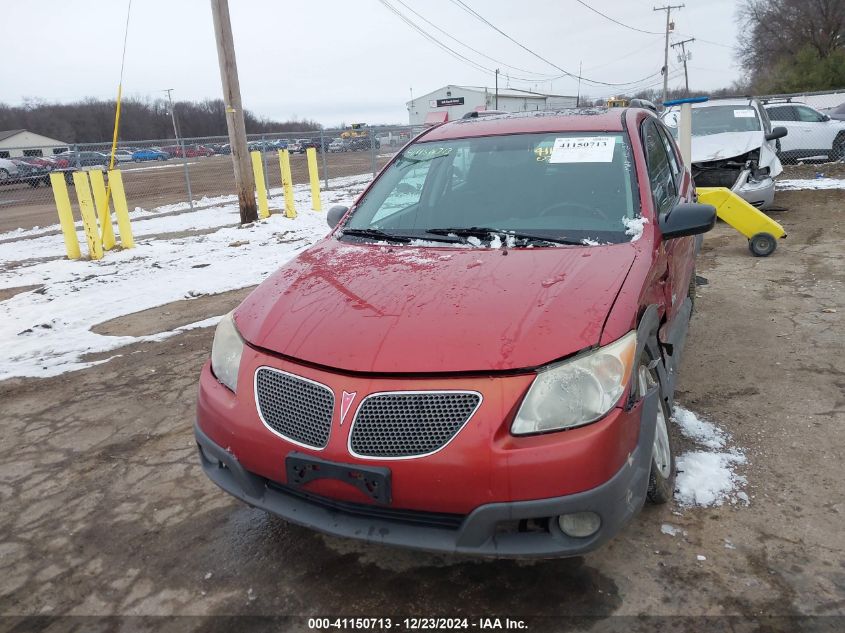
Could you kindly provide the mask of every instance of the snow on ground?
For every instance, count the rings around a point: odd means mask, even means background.
[[[823,178],[805,179],[782,179],[776,180],[776,190],[815,190],[838,189],[845,189],[845,179],[829,178]]]
[[[36,285],[40,288],[20,293],[0,303],[0,379],[56,375],[97,364],[81,360],[85,354],[110,351],[138,341],[162,339],[187,328],[213,326],[215,319],[185,325],[176,330],[144,337],[106,336],[91,332],[93,326],[122,316],[191,297],[222,292],[257,284],[292,257],[327,233],[326,212],[311,212],[308,186],[296,186],[295,195],[298,217],[290,220],[279,213],[248,227],[228,226],[239,221],[234,195],[228,204],[191,213],[155,218],[152,212],[146,219],[133,222],[137,248],[108,252],[101,261],[72,261],[65,259],[61,234],[0,244],[0,289]],[[322,193],[323,209],[336,203],[350,204],[370,176],[339,179],[347,186]],[[190,235],[176,239],[146,239],[142,236],[215,226],[220,229],[204,235]],[[50,254],[60,256],[44,261]]]
[[[734,504],[741,502],[747,505],[751,502],[746,493],[740,490],[747,482],[746,478],[736,472],[736,468],[748,462],[741,450],[725,448],[730,439],[729,434],[711,422],[680,406],[676,406],[673,418],[684,435],[709,450],[697,450],[686,452],[676,458],[677,471],[675,499],[681,506],[719,506],[727,502]]]

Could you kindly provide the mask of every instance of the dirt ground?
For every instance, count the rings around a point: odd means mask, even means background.
[[[752,258],[744,238],[723,224],[706,236],[697,271],[702,278],[679,387],[678,401],[733,434],[733,444],[746,452],[749,505],[708,508],[648,507],[608,546],[583,558],[524,562],[486,560],[412,552],[329,538],[289,524],[233,500],[206,479],[198,464],[192,433],[197,376],[210,350],[212,329],[191,331],[159,343],[121,349],[122,356],[103,365],[49,379],[10,380],[0,383],[3,422],[0,426],[0,615],[289,615],[274,630],[307,631],[306,616],[468,616],[531,617],[530,630],[598,630],[616,622],[618,630],[709,631],[704,620],[653,619],[658,616],[740,616],[758,618],[750,629],[735,619],[706,620],[723,631],[845,631],[845,498],[842,463],[845,452],[845,341],[842,318],[845,307],[845,196],[841,190],[778,193],[778,203],[788,209],[776,215],[790,233],[770,258]],[[175,304],[102,327],[109,332],[150,332],[225,312],[244,295],[242,291],[221,297]],[[174,630],[211,630],[212,620],[186,618]],[[660,532],[665,521],[683,529],[674,537]],[[28,631],[33,620],[5,621]],[[801,621],[798,616],[835,616]]]

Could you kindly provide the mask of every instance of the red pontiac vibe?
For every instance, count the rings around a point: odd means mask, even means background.
[[[672,497],[675,471],[668,422],[677,370],[691,312],[697,237],[715,224],[714,208],[696,203],[694,184],[669,131],[649,110],[629,109],[493,116],[461,120],[426,130],[398,153],[351,208],[333,207],[327,217],[334,231],[273,274],[217,326],[210,360],[202,370],[195,433],[204,472],[221,488],[250,505],[325,533],[414,548],[495,556],[569,556],[591,551],[613,537],[648,499],[661,504]]]

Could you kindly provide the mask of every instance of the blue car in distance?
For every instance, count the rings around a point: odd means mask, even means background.
[[[137,162],[156,160],[164,161],[169,159],[169,154],[161,150],[154,148],[146,148],[132,152],[132,161]]]

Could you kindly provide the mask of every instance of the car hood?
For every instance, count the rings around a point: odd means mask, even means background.
[[[236,310],[235,319],[242,336],[252,345],[299,360],[348,371],[386,373],[424,373],[507,370],[535,367],[597,344],[607,315],[638,251],[633,243],[591,247],[538,248],[512,250],[395,246],[347,243],[329,237],[292,260],[258,287]]]
[[[731,158],[745,154],[762,146],[765,140],[763,133],[759,131],[750,131],[746,132],[733,132],[696,136],[692,138],[692,163],[707,162]]]

